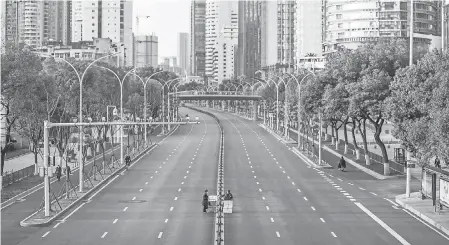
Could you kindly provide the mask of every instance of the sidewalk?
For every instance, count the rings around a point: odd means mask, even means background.
[[[396,202],[409,211],[433,226],[440,230],[447,235],[449,235],[449,209],[445,207],[440,212],[440,214],[434,211],[434,207],[432,205],[432,199],[426,199],[422,200],[420,192],[411,193],[411,198],[406,198],[404,194],[396,196]]]

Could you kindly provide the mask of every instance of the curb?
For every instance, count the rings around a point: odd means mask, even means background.
[[[104,185],[104,184],[117,175],[117,173],[123,170],[127,166],[123,166],[117,170],[110,175],[88,191],[57,214],[48,220],[44,222],[40,223],[27,223],[26,221],[37,213],[41,211],[42,210],[39,210],[30,215],[20,222],[20,226],[25,227],[35,227],[46,226],[53,222],[59,218],[69,210],[80,203],[82,201],[93,192]],[[133,159],[135,159],[141,156],[150,150],[156,147],[159,144],[154,144],[147,149],[143,151],[138,155]]]
[[[375,171],[369,169],[364,167],[350,159],[346,157],[345,158],[347,162],[348,163],[362,171],[380,180],[391,179],[399,178],[399,175],[395,176],[385,176],[375,172]],[[336,156],[340,157],[344,156],[343,155],[331,149],[327,146],[323,145],[323,149],[324,149]]]
[[[442,232],[449,236],[449,229],[446,228],[441,225],[432,219],[423,214],[409,205],[403,202],[400,198],[404,196],[404,194],[403,194],[395,197],[395,201],[404,208],[428,223],[438,229]]]

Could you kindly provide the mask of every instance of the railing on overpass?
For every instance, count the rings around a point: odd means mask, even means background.
[[[205,91],[192,90],[188,91],[181,91],[174,94],[181,95],[238,95],[243,96],[241,95],[252,96],[257,96],[257,94],[255,94],[250,91],[244,91],[246,92],[238,91]]]

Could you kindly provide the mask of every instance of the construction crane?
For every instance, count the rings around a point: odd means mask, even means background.
[[[138,15],[140,16],[136,16],[136,23],[137,31],[138,35],[141,35],[139,28],[140,23],[139,20],[140,17],[144,17],[148,19],[149,18],[151,17],[148,15]]]

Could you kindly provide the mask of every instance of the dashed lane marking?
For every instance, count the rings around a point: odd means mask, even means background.
[[[109,232],[104,232],[102,236],[101,237],[101,238],[105,238],[108,233]]]
[[[174,200],[176,201],[178,198],[179,197],[175,197]]]
[[[158,236],[158,239],[162,239],[161,238],[163,234],[163,232],[160,232]]]
[[[167,220],[166,218],[164,223],[167,223],[168,222],[168,218]]]
[[[311,207],[311,208],[314,212],[316,209],[312,206]]]
[[[259,188],[259,192],[262,192],[262,189]]]
[[[333,232],[331,232],[332,236],[336,238],[337,238],[336,234]]]
[[[360,190],[366,190],[366,189],[359,187]]]
[[[265,200],[265,197],[262,197],[263,200]]]
[[[147,182],[144,184],[147,185],[149,183]]]
[[[122,210],[125,211],[129,208],[127,207],[126,207]]]
[[[299,189],[296,190],[299,192],[301,192],[301,190]]]
[[[133,197],[132,200],[135,200],[136,198],[137,197]]]
[[[50,232],[49,230],[48,232],[47,232],[42,236],[43,238],[47,236]]]
[[[280,235],[278,231],[276,231],[276,234],[279,239]]]
[[[174,207],[172,207],[171,206],[170,211],[173,211]]]
[[[113,224],[117,223],[118,219],[115,219],[113,222]]]
[[[304,200],[308,201],[307,197],[304,197]]]
[[[266,205],[266,209],[269,210],[269,207],[267,206]]]
[[[325,220],[322,218],[319,219],[324,223],[325,223]]]
[[[270,219],[272,223],[274,223],[274,219],[271,217]]]
[[[143,190],[144,189],[140,189],[139,192],[142,192]]]
[[[371,194],[377,196],[377,194],[372,192],[370,192]]]
[[[57,228],[61,223],[57,223],[53,228]]]

